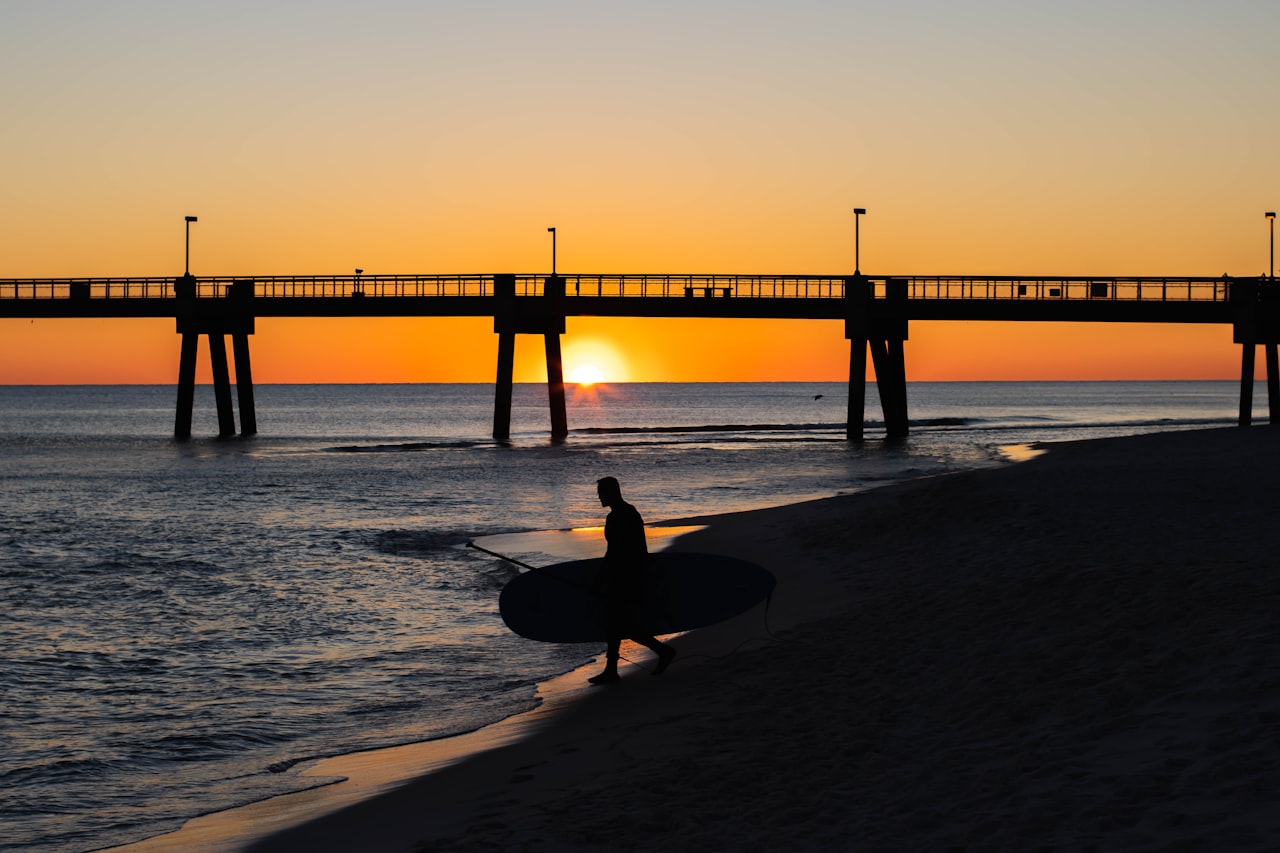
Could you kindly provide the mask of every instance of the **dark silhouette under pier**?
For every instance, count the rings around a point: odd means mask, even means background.
[[[1229,324],[1242,351],[1239,422],[1244,427],[1251,421],[1256,346],[1264,345],[1270,422],[1280,425],[1280,293],[1273,278],[1137,277],[1024,277],[705,275],[552,275],[534,274],[350,276],[229,277],[26,279],[0,279],[0,317],[61,318],[173,317],[182,339],[174,436],[190,438],[199,337],[208,339],[221,437],[237,434],[225,337],[232,337],[241,436],[257,432],[249,343],[257,317],[493,317],[498,346],[493,436],[509,439],[516,336],[542,335],[546,356],[551,436],[560,441],[568,430],[560,339],[568,316],[795,319],[842,320],[850,343],[847,436],[855,442],[864,439],[867,356],[870,352],[888,438],[900,438],[908,434],[908,404],[904,353],[911,320],[1041,322]]]

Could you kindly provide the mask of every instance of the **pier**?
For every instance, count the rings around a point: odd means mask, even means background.
[[[128,278],[0,279],[0,318],[172,318],[181,340],[174,435],[180,439],[190,438],[199,338],[206,337],[212,369],[220,437],[237,435],[226,340],[231,336],[241,436],[257,433],[249,340],[257,317],[492,317],[498,341],[493,437],[509,439],[516,335],[541,335],[545,349],[551,437],[558,441],[568,434],[561,343],[567,316],[843,320],[849,351],[848,439],[860,442],[864,437],[867,359],[870,354],[888,438],[906,437],[909,425],[905,352],[911,321],[964,321],[1221,324],[1233,327],[1233,342],[1241,346],[1240,426],[1250,425],[1257,345],[1264,346],[1270,422],[1280,425],[1280,294],[1271,278],[1128,277],[872,276],[856,273],[851,276],[642,274],[529,274]]]

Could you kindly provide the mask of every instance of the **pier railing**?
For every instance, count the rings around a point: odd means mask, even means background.
[[[1093,300],[1187,302],[1223,302],[1229,300],[1229,279],[1218,278],[1120,277],[1068,277],[1048,278],[1026,277],[907,277],[909,299],[1064,300]]]
[[[130,299],[169,298],[174,296],[173,277],[130,277],[126,278],[24,278],[0,280],[0,299],[62,299],[81,298]]]
[[[1230,279],[1194,277],[872,276],[874,295],[883,297],[888,279],[906,282],[909,300],[1095,300],[1177,302],[1223,302],[1229,299]],[[563,274],[566,297],[838,299],[844,298],[846,277],[833,276],[676,274]],[[491,274],[457,275],[220,276],[196,278],[196,296],[204,298],[223,297],[235,281],[252,280],[255,298],[481,297],[495,294],[495,276]],[[118,278],[33,278],[0,280],[0,300],[42,299],[173,299],[175,278],[122,277]],[[538,296],[544,293],[547,274],[516,274],[516,295]]]

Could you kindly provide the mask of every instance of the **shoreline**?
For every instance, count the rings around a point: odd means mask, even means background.
[[[585,677],[597,665],[593,661],[538,685],[539,706],[504,718],[471,731],[420,742],[373,749],[320,759],[304,767],[299,776],[332,779],[314,787],[191,818],[176,830],[136,842],[101,849],[101,853],[229,853],[242,850],[260,840],[383,795],[411,781],[518,742],[544,726],[586,688]]]
[[[866,850],[974,846],[989,849],[1265,849],[1280,833],[1271,805],[1280,775],[1280,644],[1272,615],[1277,601],[1271,486],[1280,474],[1280,434],[1228,428],[1052,444],[1051,452],[1023,463],[929,478],[811,502],[714,518],[676,547],[745,556],[774,570],[780,583],[765,624],[756,613],[676,638],[678,664],[659,680],[632,672],[616,687],[585,691],[511,742],[248,846],[252,851],[566,849],[687,850],[747,846]]]
[[[471,731],[425,741],[378,748],[322,758],[306,764],[298,773],[302,778],[330,779],[312,787],[192,817],[175,830],[126,844],[96,849],[98,853],[236,853],[274,835],[360,804],[449,767],[524,741],[555,721],[561,713],[594,692],[586,679],[598,669],[602,653],[580,666],[537,684],[537,707],[518,712]],[[544,530],[487,536],[478,541],[520,553],[554,554],[557,559],[584,559],[602,552],[602,527],[561,530]],[[699,516],[694,520],[666,520],[646,525],[647,539],[653,552],[660,551],[703,529],[716,518],[737,516],[737,512],[718,516]],[[624,661],[623,676],[634,676],[635,666]]]
[[[95,849],[97,853],[233,853],[274,834],[339,811],[476,756],[517,743],[549,724],[565,709],[591,691],[586,679],[599,668],[599,656],[538,684],[538,706],[506,716],[470,731],[417,742],[346,753],[307,762],[297,774],[308,779],[327,780],[308,788],[192,817],[173,831],[113,847]],[[496,534],[478,540],[524,553],[549,551],[564,561],[599,556],[603,527]],[[650,546],[656,553],[705,526],[676,520],[646,525]]]
[[[301,777],[331,778],[313,787],[193,817],[174,830],[134,842],[100,849],[96,853],[241,853],[268,839],[383,795],[452,766],[522,742],[548,726],[555,725],[562,714],[584,699],[599,694],[585,680],[599,668],[602,652],[579,667],[538,684],[538,706],[489,723],[476,730],[430,740],[327,757],[311,762],[298,772]],[[675,641],[684,656],[683,666],[693,659],[726,655],[746,642],[766,643],[779,618],[776,604],[766,609],[759,607],[725,623],[699,629],[692,642],[687,634]],[[602,553],[602,527],[564,530],[544,530],[492,535],[477,540],[521,554],[552,554],[558,559],[584,559]],[[767,508],[660,521],[645,525],[651,552],[666,550],[700,550],[680,545],[711,527],[753,513],[773,512],[841,497],[837,496]],[[625,657],[643,655],[643,650],[627,641],[621,673],[628,679],[644,673]]]

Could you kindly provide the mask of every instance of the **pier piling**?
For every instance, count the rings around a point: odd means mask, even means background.
[[[1238,426],[1249,427],[1252,422],[1253,392],[1257,345],[1263,346],[1266,370],[1269,425],[1280,426],[1280,358],[1277,353],[1277,347],[1280,342],[1280,294],[1271,278],[1233,279],[1227,281],[1233,317],[1233,341],[1241,346],[1240,400]]]
[[[219,428],[219,437],[225,438],[235,435],[235,419],[230,388],[229,369],[225,343],[225,334],[210,332],[207,336],[208,340]]]
[[[565,279],[557,275],[545,278],[542,296],[515,296],[515,275],[504,274],[495,276],[495,295],[494,328],[499,337],[493,438],[502,441],[509,440],[512,402],[515,336],[519,334],[541,334],[544,340],[552,441],[562,441],[567,435],[567,414],[560,337],[565,331],[564,295]]]
[[[514,332],[499,332],[498,337],[497,372],[495,388],[494,417],[493,438],[500,441],[509,440],[512,402],[515,336]]]
[[[236,281],[230,286],[225,297],[199,299],[195,277],[187,274],[174,281],[177,332],[182,336],[175,420],[175,438],[185,440],[191,437],[192,417],[199,336],[204,334],[208,339],[220,438],[235,436],[235,412],[231,393],[230,368],[226,347],[226,334],[232,336],[236,373],[237,394],[241,411],[242,435],[254,435],[257,430],[248,337],[254,332],[253,281]]]
[[[187,439],[191,436],[196,364],[199,335],[193,332],[182,333],[179,373],[177,387],[177,400],[174,436],[179,439]]]
[[[906,281],[898,279],[887,279],[884,299],[875,298],[871,281],[859,273],[845,281],[846,338],[850,341],[850,368],[848,414],[846,434],[849,441],[862,442],[865,429],[865,389],[867,354],[869,348],[882,408],[887,438],[898,439],[909,435],[904,343],[908,335]]]

